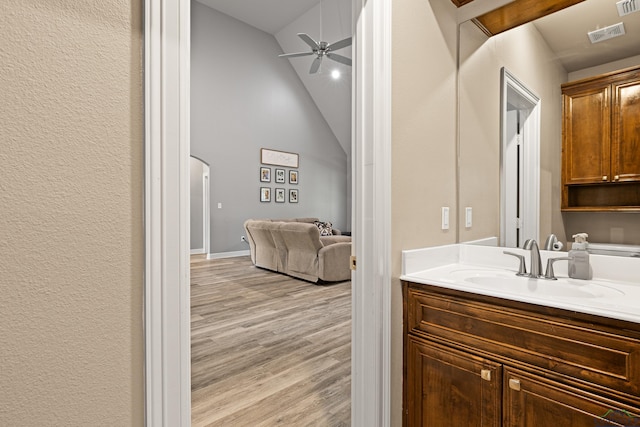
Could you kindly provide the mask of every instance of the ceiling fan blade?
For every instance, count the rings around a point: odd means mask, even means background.
[[[322,59],[319,55],[312,63],[309,73],[311,74],[315,74],[319,70]]]
[[[313,55],[315,54],[312,52],[299,52],[301,53],[297,53],[281,54],[277,56],[282,57],[289,58],[293,57],[297,57]]]
[[[327,48],[331,50],[338,50],[346,47],[351,45],[352,43],[352,37],[349,37],[344,39],[328,45]]]
[[[333,53],[328,53],[324,56],[326,56],[330,59],[343,64],[351,66],[352,65],[352,61],[351,59],[341,55]]]
[[[305,33],[297,33],[298,37],[300,38],[314,50],[316,50],[320,48],[319,44],[315,41],[308,35]]]

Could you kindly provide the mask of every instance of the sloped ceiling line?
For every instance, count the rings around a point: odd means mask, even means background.
[[[197,0],[197,1],[274,36],[285,53],[306,51],[309,47],[297,37],[297,33],[306,33],[319,42],[322,32],[322,40],[330,43],[352,36],[351,23],[351,0],[322,0],[322,5],[316,0],[247,0],[243,1],[231,0]],[[309,69],[313,56],[282,60],[290,63],[345,152],[349,155],[351,150],[351,67],[329,60],[325,58],[318,73],[310,76]],[[339,50],[341,55],[352,58],[351,47]],[[337,69],[341,75],[339,79],[333,79],[330,73]]]

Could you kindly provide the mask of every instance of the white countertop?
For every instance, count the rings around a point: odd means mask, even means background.
[[[403,251],[403,280],[495,297],[640,323],[640,258],[591,255],[590,261],[593,272],[593,280],[581,280],[567,278],[567,261],[558,261],[553,265],[558,282],[516,276],[518,261],[515,257],[503,254],[504,250],[524,254],[529,272],[529,251],[520,249],[460,244],[414,250]],[[548,257],[567,257],[567,252],[540,251],[544,270]],[[483,285],[490,282],[490,286]]]

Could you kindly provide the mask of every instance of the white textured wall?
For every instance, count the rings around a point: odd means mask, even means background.
[[[0,305],[0,426],[50,426],[143,425],[143,354],[142,307],[143,237],[142,233],[143,127],[141,60],[142,27],[141,0],[84,1],[68,0],[1,0],[0,11]]]
[[[392,254],[392,337],[391,372],[392,426],[400,426],[402,418],[402,297],[399,277],[401,273],[401,250],[456,243],[455,219],[456,215],[456,36],[456,9],[449,0],[393,0],[392,35],[393,60],[392,73]],[[442,231],[440,218],[442,206],[450,206],[451,230]]]

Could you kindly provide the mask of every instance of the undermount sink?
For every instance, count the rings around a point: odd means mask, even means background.
[[[517,276],[511,272],[465,269],[452,271],[448,280],[454,280],[463,283],[468,286],[474,286],[507,292],[513,292],[544,296],[575,298],[602,298],[623,296],[624,292],[595,281],[588,281],[566,278],[560,278],[556,280],[548,280]]]

